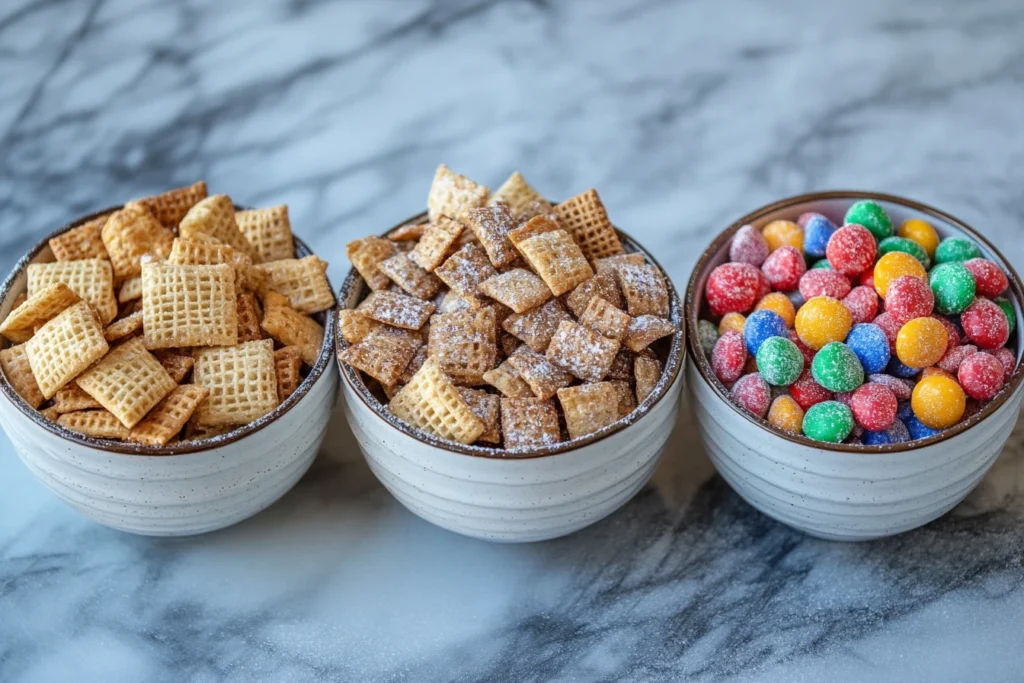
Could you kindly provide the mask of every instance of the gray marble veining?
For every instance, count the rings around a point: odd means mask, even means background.
[[[960,3],[684,1],[246,2],[197,3],[13,0],[0,7],[0,259],[4,272],[38,238],[79,214],[200,178],[244,204],[289,203],[294,227],[327,260],[335,283],[346,272],[343,244],[421,211],[432,171],[439,161],[493,186],[516,167],[552,198],[598,186],[614,220],[655,252],[681,287],[697,255],[716,231],[747,211],[781,196],[825,188],[879,189],[937,205],[987,233],[1019,268],[1024,268],[1023,7],[1013,0]],[[811,540],[752,511],[712,471],[685,415],[653,484],[617,514],[570,538],[527,546],[492,546],[436,530],[405,511],[378,485],[361,460],[339,413],[323,455],[301,484],[272,509],[230,530],[193,539],[157,540],[126,536],[83,520],[44,491],[0,436],[0,681],[650,681],[1018,681],[1024,678],[1024,425],[983,484],[955,512],[921,530],[876,543],[845,545]]]

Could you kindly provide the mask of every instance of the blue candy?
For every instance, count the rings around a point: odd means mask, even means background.
[[[809,219],[804,227],[804,250],[806,254],[820,259],[826,255],[826,246],[833,233],[837,230],[837,226],[824,216],[816,215]]]
[[[940,430],[933,429],[920,422],[915,416],[911,415],[910,417],[904,420],[912,440],[924,439],[939,434]]]
[[[888,341],[885,334],[879,326],[871,323],[862,323],[854,326],[849,333],[846,342],[849,347],[857,356],[865,370],[869,374],[881,372],[890,361],[891,354]]]
[[[769,338],[775,336],[790,338],[789,331],[784,320],[779,314],[767,309],[763,309],[753,312],[748,316],[744,325],[744,338],[747,349],[751,356],[755,357],[762,343]]]
[[[917,375],[921,371],[918,369],[912,368],[903,364],[897,357],[892,357],[887,366],[887,371],[888,373],[901,378],[911,378]]]
[[[881,445],[905,442],[911,440],[911,434],[908,428],[901,420],[897,419],[888,429],[881,431],[865,431],[862,436],[862,442],[867,445]]]
[[[912,406],[910,401],[900,401],[898,405],[897,418],[904,422],[906,424],[908,420],[914,417]]]

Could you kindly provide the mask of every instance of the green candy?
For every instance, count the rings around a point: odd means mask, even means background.
[[[826,258],[819,260],[812,265],[810,269],[825,269],[832,270],[833,267]]]
[[[929,284],[935,298],[935,309],[940,313],[946,315],[959,314],[966,310],[974,300],[976,292],[976,285],[973,275],[960,263],[942,263],[933,268],[929,275]]]
[[[882,207],[874,201],[863,200],[854,203],[848,210],[843,221],[847,224],[858,224],[869,230],[877,240],[882,240],[893,235],[893,229],[891,221]]]
[[[811,406],[805,414],[802,425],[803,433],[811,439],[825,442],[836,443],[841,442],[849,436],[854,427],[854,420],[851,410],[846,406],[836,401],[825,401]]]
[[[1002,309],[1008,320],[1009,326],[1009,331],[1012,335],[1016,327],[1016,314],[1012,303],[1007,299],[1003,297],[999,297],[995,301],[1000,307]]]
[[[701,319],[698,323],[698,337],[700,345],[706,356],[710,357],[715,344],[719,338],[719,334],[716,326],[709,321]]]
[[[804,362],[803,354],[793,341],[784,337],[774,336],[762,342],[756,355],[757,366],[762,378],[770,384],[776,386],[787,386],[793,384],[800,376],[803,370]]]
[[[956,262],[960,262],[980,257],[981,255],[979,248],[971,241],[965,238],[959,237],[947,237],[940,242],[935,251],[935,262],[939,264]]]
[[[864,382],[864,371],[859,359],[853,351],[845,344],[841,342],[831,342],[820,349],[814,356],[811,369],[814,380],[831,392],[850,392],[861,386]]]
[[[883,239],[878,246],[878,256],[880,257],[891,252],[901,252],[909,254],[918,260],[927,272],[931,266],[931,261],[925,249],[917,243],[907,238],[901,237],[893,236]]]

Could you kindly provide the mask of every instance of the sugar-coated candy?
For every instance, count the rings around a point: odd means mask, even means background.
[[[899,330],[903,324],[898,320],[889,312],[885,311],[877,316],[873,322],[876,325],[882,330],[888,340],[891,354],[895,354],[895,346],[896,340]]]
[[[933,429],[925,425],[915,416],[912,413],[909,417],[902,420],[907,428],[912,440],[924,439],[939,434],[941,430]]]
[[[890,389],[899,400],[904,401],[909,401],[911,397],[914,384],[912,380],[905,379],[882,373],[875,373],[868,376],[868,382],[876,384],[880,384]]]
[[[810,269],[813,270],[821,269],[828,270],[832,270],[832,265],[828,261],[828,260],[823,258],[813,263]]]
[[[897,418],[905,422],[908,418],[913,416],[913,409],[908,396],[907,400],[900,399],[898,402]]]
[[[811,366],[812,374],[817,382],[827,389],[834,392],[845,392],[854,390],[864,383],[864,370],[858,358],[848,346],[841,342],[831,342],[819,350],[815,356]]]
[[[790,338],[802,353],[805,359],[806,364],[809,368],[810,363],[812,362],[815,351],[811,349],[799,339],[799,337],[794,330],[790,330]]]
[[[879,256],[894,252],[901,252],[913,256],[922,266],[927,271],[931,265],[931,260],[927,252],[921,245],[905,237],[893,236],[883,239],[878,246],[878,252]]]
[[[826,248],[830,238],[838,228],[827,218],[820,214],[814,214],[804,222],[799,224],[804,228],[804,251],[808,256],[819,259],[826,256]]]
[[[908,367],[920,369],[935,365],[942,358],[946,351],[948,342],[948,337],[945,329],[939,321],[929,316],[912,319],[902,326],[897,336],[896,347],[897,356],[902,363]]]
[[[728,332],[720,337],[714,346],[711,357],[712,369],[717,378],[726,385],[734,382],[742,375],[747,356],[746,347],[742,335],[736,332]]]
[[[767,419],[770,424],[783,430],[795,434],[800,434],[802,430],[802,423],[804,415],[804,411],[796,401],[790,395],[780,395],[773,399],[768,412]]]
[[[914,377],[920,373],[920,369],[908,366],[901,362],[897,356],[892,356],[886,370],[886,372],[896,377],[903,378],[910,378]]]
[[[725,313],[720,322],[718,328],[718,334],[722,335],[728,332],[734,332],[743,333],[747,317],[740,313],[735,312]]]
[[[936,365],[946,371],[954,374],[958,372],[960,366],[966,358],[979,352],[977,347],[970,344],[958,346],[947,349],[946,353]]]
[[[835,394],[833,398],[837,401],[849,407],[851,403],[854,392],[850,391],[851,392],[839,392]]]
[[[1013,351],[1005,347],[996,349],[983,351],[986,353],[995,357],[1001,362],[1004,368],[1003,384],[1008,382],[1016,366],[1017,361],[1016,356]]]
[[[878,325],[871,323],[862,323],[853,326],[847,337],[846,344],[859,360],[866,373],[878,373],[885,369],[891,357],[889,342],[884,332]]]
[[[764,309],[754,312],[747,318],[743,333],[748,353],[752,356],[756,355],[762,343],[769,338],[775,336],[788,338],[789,334],[788,328],[783,318],[773,311]]]
[[[799,291],[806,302],[818,296],[827,296],[837,299],[842,299],[851,292],[851,283],[847,277],[831,269],[813,269],[808,271],[800,278]]]
[[[805,413],[802,426],[804,434],[812,439],[825,442],[838,443],[847,438],[853,430],[855,424],[851,411],[847,406],[835,401],[825,401],[811,406]]]
[[[795,399],[802,409],[806,410],[818,403],[833,399],[833,393],[816,382],[811,375],[809,370],[805,370],[798,379],[789,388],[790,395]]]
[[[1009,324],[1003,309],[991,300],[979,297],[963,312],[960,318],[961,325],[967,338],[980,349],[993,349],[1001,347],[1009,340]]]
[[[953,236],[941,240],[936,249],[934,256],[935,264],[940,264],[965,261],[982,256],[980,250],[974,242],[966,238]]]
[[[894,251],[884,255],[876,262],[873,272],[873,285],[879,296],[885,298],[890,284],[900,277],[914,277],[919,279],[927,286],[927,273],[919,261],[914,257],[906,253],[898,251]]]
[[[974,277],[962,263],[944,263],[934,267],[929,274],[929,283],[934,296],[936,310],[944,315],[961,314],[973,301],[976,294],[976,286]]]
[[[828,243],[826,252],[828,260],[836,271],[851,277],[859,275],[874,264],[877,247],[874,236],[864,226],[853,224],[847,224],[837,230],[832,236]]]
[[[757,372],[740,377],[733,386],[730,395],[740,407],[758,417],[765,417],[771,402],[771,389],[765,380]]]
[[[889,285],[885,299],[885,310],[897,323],[904,324],[910,320],[921,317],[928,316],[932,313],[935,303],[934,295],[927,282],[917,277],[911,276],[903,276],[897,278]]]
[[[735,234],[731,240],[729,254],[730,261],[750,264],[759,268],[770,253],[769,246],[760,232],[751,225],[743,225]]]
[[[775,290],[784,292],[796,289],[801,277],[806,271],[806,263],[801,253],[794,247],[786,245],[771,252],[762,265],[762,270],[771,285]]]
[[[1008,320],[1009,330],[1012,335],[1016,328],[1016,313],[1012,303],[1006,298],[1002,297],[995,299],[995,303],[1002,309]]]
[[[804,357],[795,344],[788,337],[772,336],[762,342],[756,353],[757,370],[765,381],[774,386],[788,386],[797,380],[802,373],[804,366]]]
[[[815,212],[804,212],[798,216],[796,223],[802,228],[805,228],[808,221],[817,216],[821,216],[822,214]]]
[[[873,269],[868,269],[861,274],[858,279],[857,284],[861,286],[867,286],[874,290],[874,280]]]
[[[867,229],[876,240],[882,240],[893,235],[892,223],[883,208],[876,202],[869,200],[861,200],[850,206],[844,218],[844,223],[861,225]]]
[[[981,353],[976,353],[963,360],[957,371],[957,379],[966,394],[972,398],[985,401],[993,398],[1003,386],[1004,368],[1002,363],[992,355]]]
[[[930,366],[920,371],[919,380],[927,379],[927,378],[935,376],[941,376],[955,380],[956,378],[953,374],[946,371],[937,366]]]
[[[935,252],[940,240],[939,236],[933,227],[926,221],[919,219],[908,219],[901,226],[898,231],[899,236],[909,239],[918,244],[922,247],[930,258],[934,259]]]
[[[778,220],[768,223],[762,230],[762,234],[769,247],[771,252],[783,246],[790,246],[795,248],[802,253],[804,237],[803,230],[799,225],[791,221],[783,220]]]
[[[948,340],[947,346],[947,350],[960,345],[961,341],[961,336],[958,326],[945,317],[934,313],[931,317],[937,320],[941,324],[942,324],[946,332]]]
[[[764,275],[757,267],[748,263],[725,263],[715,268],[709,276],[706,288],[706,298],[712,314],[718,316],[731,312],[745,313],[751,310],[761,295],[762,282]]]
[[[1008,279],[1002,269],[992,261],[982,258],[973,258],[963,262],[963,266],[971,273],[974,278],[976,286],[976,295],[990,298],[994,298],[1005,292],[1009,285]]]
[[[848,295],[841,300],[849,311],[854,324],[870,322],[878,315],[879,299],[874,289],[866,286],[859,286],[852,289]]]
[[[701,348],[706,356],[710,356],[715,344],[719,338],[719,334],[715,325],[710,321],[702,319],[698,321],[698,338]]]
[[[886,445],[906,442],[911,440],[911,436],[908,428],[902,421],[897,419],[889,427],[884,430],[878,431],[865,431],[861,438],[863,444],[868,445]]]
[[[912,404],[914,414],[925,426],[935,429],[945,429],[957,423],[963,415],[966,407],[966,395],[958,383],[951,379],[939,376],[933,376],[918,382],[913,391]]]
[[[789,329],[794,326],[796,309],[794,304],[786,294],[779,292],[773,292],[762,297],[755,306],[755,311],[762,310],[769,310],[774,312],[781,316]]]
[[[845,339],[852,325],[852,318],[846,307],[837,299],[825,296],[820,296],[808,300],[797,312],[795,323],[795,329],[800,339],[811,349],[820,349],[830,342],[841,341]]]
[[[895,422],[898,405],[897,399],[890,389],[882,385],[868,383],[859,387],[852,393],[849,404],[855,420],[858,425],[869,431],[878,431],[885,430]]]

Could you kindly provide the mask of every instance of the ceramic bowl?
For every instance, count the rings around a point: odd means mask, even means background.
[[[156,536],[181,536],[201,533],[229,526],[262,511],[289,490],[309,468],[324,437],[337,390],[337,370],[331,357],[336,315],[333,310],[321,315],[326,334],[318,361],[296,392],[271,413],[242,428],[206,440],[161,447],[139,445],[92,438],[47,421],[16,394],[6,380],[0,381],[0,423],[22,461],[47,488],[82,514],[106,526],[133,533]],[[115,207],[71,223],[40,242],[20,260],[0,289],[0,320],[7,316],[17,295],[26,289],[26,268],[29,263],[53,261],[47,240]],[[296,253],[301,256],[313,253],[301,240],[295,239]]]
[[[977,242],[985,257],[997,262],[1007,273],[1011,283],[1008,295],[1021,319],[1022,283],[1009,262],[984,238],[961,221],[938,210],[899,197],[848,191],[807,194],[768,205],[742,218],[717,237],[699,261],[690,280],[686,296],[686,315],[690,353],[687,371],[691,396],[703,444],[721,475],[749,504],[779,521],[817,537],[838,540],[865,540],[892,535],[924,525],[949,511],[975,487],[999,455],[1016,422],[1023,394],[1020,356],[1024,332],[1019,324],[1010,342],[1017,348],[1018,364],[1004,390],[979,413],[937,436],[909,443],[867,447],[825,444],[781,431],[739,409],[727,397],[727,390],[715,377],[699,343],[696,332],[702,297],[710,270],[727,260],[729,240],[746,223],[759,228],[776,219],[796,220],[803,212],[816,211],[840,223],[847,207],[856,200],[873,199],[883,206],[897,226],[910,217],[928,220],[942,236],[963,235]]]
[[[457,533],[486,540],[508,542],[538,541],[567,535],[608,515],[628,501],[650,479],[678,416],[684,378],[681,369],[685,355],[684,335],[678,333],[662,341],[663,377],[653,392],[627,417],[592,434],[560,445],[507,455],[499,449],[459,444],[434,438],[394,417],[364,384],[358,371],[340,363],[345,413],[362,452],[376,477],[406,508],[430,522]],[[364,283],[353,269],[344,282],[339,299],[343,307],[354,307],[363,296]],[[682,320],[681,301],[669,281],[672,316]],[[626,234],[618,232],[627,251],[642,251],[651,262],[657,262]],[[336,338],[339,352],[348,346],[340,334]],[[425,214],[404,223],[426,222]]]

